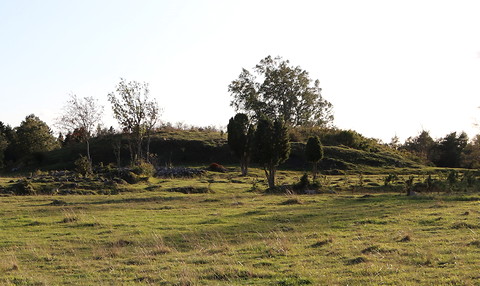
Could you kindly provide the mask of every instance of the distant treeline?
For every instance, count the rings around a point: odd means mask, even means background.
[[[480,164],[480,135],[470,140],[465,133],[451,133],[442,138],[434,139],[430,136],[428,131],[422,131],[419,135],[408,138],[403,144],[393,139],[391,143],[385,144],[375,139],[367,138],[354,131],[331,128],[309,127],[294,127],[289,130],[290,141],[304,144],[310,135],[318,136],[324,146],[339,146],[374,153],[391,152],[422,164],[443,167],[479,168]],[[82,130],[75,130],[64,135],[55,136],[47,124],[34,115],[29,115],[18,127],[12,127],[0,122],[0,168],[7,171],[18,170],[28,170],[34,168],[73,168],[75,160],[86,153],[86,148],[83,142]],[[217,162],[232,164],[237,162],[228,147],[224,131],[212,126],[204,127],[187,126],[181,123],[176,124],[164,123],[155,129],[151,140],[150,159],[159,165],[178,164],[206,164]],[[112,128],[102,128],[98,127],[91,141],[93,164],[130,165],[129,135]],[[299,148],[294,147],[286,167],[298,167],[306,165]],[[321,166],[335,168],[342,164],[327,158]],[[327,155],[338,156],[336,149],[326,149]]]

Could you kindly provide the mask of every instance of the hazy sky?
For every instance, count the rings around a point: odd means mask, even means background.
[[[434,137],[441,137],[452,131],[465,131],[471,136],[480,132],[473,124],[480,119],[480,1],[338,1],[221,0],[217,1],[187,0],[156,1],[134,0],[85,0],[79,1],[27,0],[0,0],[0,120],[16,127],[28,114],[33,113],[51,125],[70,93],[98,98],[105,107],[105,124],[114,124],[106,94],[113,91],[120,78],[148,82],[153,95],[164,109],[162,120],[173,122],[182,121],[187,124],[225,126],[234,112],[229,103],[228,84],[239,76],[242,67],[250,69],[267,55],[280,56],[310,72],[311,78],[320,80],[324,97],[334,104],[335,125],[344,129],[353,129],[369,137],[380,138],[387,142],[396,134],[402,139],[419,133],[422,129],[429,130]]]

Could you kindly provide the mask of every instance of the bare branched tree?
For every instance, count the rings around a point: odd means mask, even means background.
[[[143,141],[147,136],[147,154],[149,151],[149,144],[151,132],[157,123],[161,112],[155,99],[149,99],[149,88],[147,83],[141,83],[134,81],[126,82],[125,79],[121,79],[114,92],[108,94],[108,98],[111,104],[114,115],[124,132],[131,134],[135,148],[132,148],[132,163],[139,163],[143,157],[142,150]]]
[[[97,100],[92,97],[88,97],[78,98],[75,94],[71,94],[69,99],[64,106],[62,115],[56,119],[56,124],[58,127],[66,132],[70,132],[76,129],[82,131],[82,140],[87,144],[87,158],[91,164],[90,145],[90,138],[95,135],[96,128],[101,121],[103,114],[103,106],[99,105]]]

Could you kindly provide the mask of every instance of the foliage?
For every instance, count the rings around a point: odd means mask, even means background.
[[[126,82],[125,79],[121,79],[114,92],[108,94],[108,98],[112,106],[114,116],[124,131],[132,136],[133,145],[131,149],[132,163],[139,163],[143,157],[142,150],[143,141],[147,136],[147,154],[149,151],[149,143],[150,133],[159,120],[160,110],[155,99],[149,99],[149,89],[147,83],[141,83],[134,81]]]
[[[87,159],[91,162],[90,147],[90,139],[95,133],[95,127],[100,124],[103,112],[103,106],[98,105],[97,100],[91,97],[78,98],[76,95],[72,94],[64,106],[62,115],[57,120],[57,125],[66,132],[76,131],[79,135],[81,141],[86,142],[87,148]]]
[[[321,95],[321,90],[318,80],[312,81],[309,76],[308,72],[302,69],[298,66],[291,66],[288,60],[284,60],[279,57],[273,58],[270,55],[262,60],[253,70],[253,74],[244,68],[238,78],[229,85],[229,91],[233,97],[231,104],[236,110],[246,112],[258,120],[263,116],[282,119],[289,126],[311,125],[312,126],[325,126],[331,124],[333,120],[332,108],[332,104],[324,99]]]
[[[80,156],[74,163],[76,172],[81,175],[83,176],[87,176],[93,174],[91,162],[86,156],[80,155]]]
[[[137,175],[143,176],[147,176],[149,177],[154,176],[156,170],[153,164],[152,164],[147,161],[143,161],[143,160],[131,168],[133,169],[130,170]]]
[[[1,132],[0,134],[0,169],[2,169],[4,165],[4,151],[7,149],[8,143],[7,139],[5,137]]]
[[[37,193],[34,187],[31,182],[25,179],[24,179],[17,182],[10,186],[7,190],[12,193],[16,195],[34,195]]]
[[[412,153],[421,158],[422,158],[423,162],[427,162],[432,160],[432,151],[436,144],[432,137],[430,136],[429,131],[422,130],[418,136],[414,137],[409,137],[405,142],[400,148],[401,149],[408,151]]]
[[[227,138],[229,147],[240,160],[241,172],[243,176],[248,175],[248,167],[252,151],[253,141],[254,127],[250,124],[247,114],[237,113],[234,117],[230,119],[227,128]]]
[[[290,144],[288,134],[288,129],[282,120],[276,120],[273,122],[267,118],[263,118],[258,121],[257,128],[255,132],[254,141],[254,155],[257,162],[263,166],[268,182],[269,187],[271,188],[275,187],[275,175],[277,166],[288,159],[290,152]]]
[[[312,171],[314,180],[316,179],[317,171],[317,165],[319,161],[323,158],[323,147],[318,137],[317,136],[313,136],[308,139],[305,149],[305,153],[307,161],[312,163],[313,167]]]
[[[25,120],[21,122],[20,126],[15,129],[15,140],[13,143],[14,148],[17,158],[25,158],[31,156],[35,153],[39,153],[49,151],[59,147],[58,143],[53,135],[51,130],[46,123],[42,121],[37,117],[32,114],[25,118]]]
[[[384,184],[385,186],[389,186],[391,183],[395,183],[399,179],[397,174],[388,174],[384,179]]]
[[[438,144],[435,147],[435,157],[433,160],[436,165],[440,167],[460,167],[462,156],[462,152],[466,147],[468,142],[468,138],[467,134],[463,132],[457,136],[456,132],[452,132],[445,137],[439,140]]]
[[[465,168],[475,169],[479,169],[480,167],[480,135],[476,135],[467,145],[463,150],[462,155],[461,162],[461,166]]]

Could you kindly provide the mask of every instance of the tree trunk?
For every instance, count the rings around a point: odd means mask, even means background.
[[[270,166],[267,168],[268,167],[264,167],[264,169],[267,179],[269,188],[274,188],[275,186],[275,174],[276,170],[274,166]]]
[[[316,180],[317,174],[317,163],[315,162],[313,162],[312,172],[313,178],[313,180]]]
[[[150,161],[150,143],[151,139],[150,141],[151,138],[150,133],[148,133],[147,138],[146,154],[146,159],[149,163],[153,163],[151,162]]]
[[[88,138],[86,141],[87,151],[87,158],[90,163],[91,165],[92,163],[90,152],[90,146]]]
[[[242,176],[246,176],[248,173],[248,162],[246,157],[245,156],[240,159],[241,173]]]

